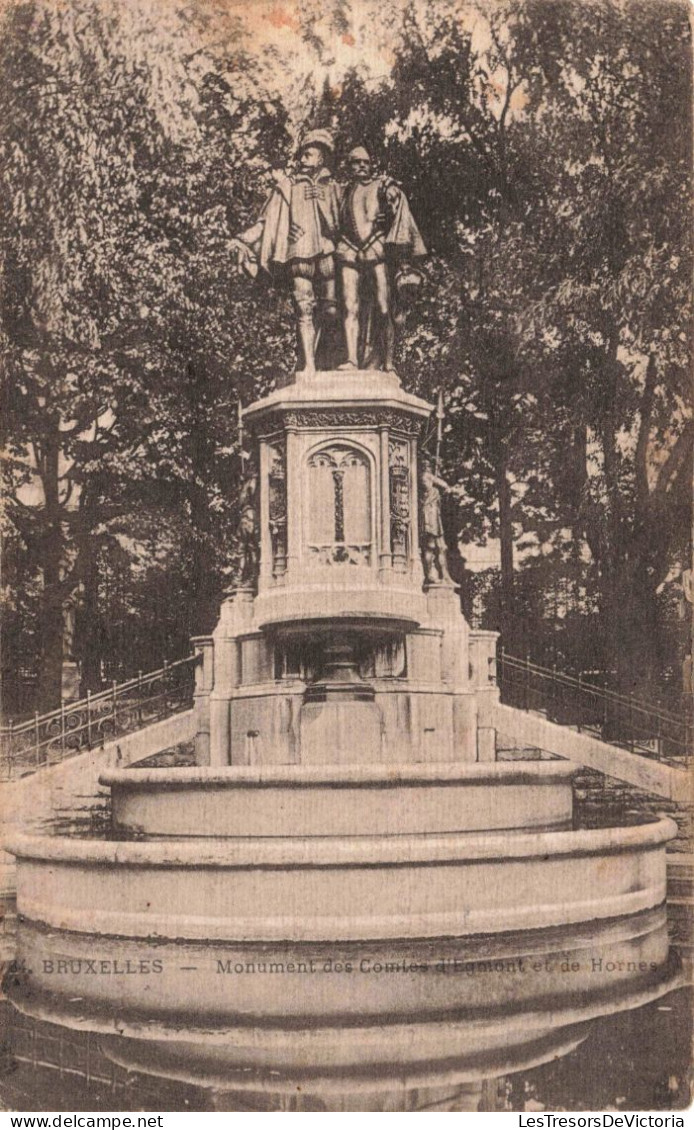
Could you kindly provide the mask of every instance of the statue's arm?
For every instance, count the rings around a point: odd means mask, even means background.
[[[264,226],[264,216],[261,216],[256,223],[246,230],[238,235],[232,242],[237,241],[241,242],[246,245],[251,247],[261,239]]]
[[[258,219],[252,226],[232,238],[231,243],[232,249],[236,250],[241,254],[250,250],[256,250],[261,240],[264,228],[267,211],[275,189],[269,195],[265,203]]]
[[[387,176],[383,178],[382,191],[385,199],[390,209],[394,211],[399,203],[402,196],[402,188],[392,177]]]
[[[237,266],[252,277],[256,277],[258,270],[258,264],[264,231],[268,217],[276,214],[280,200],[287,197],[287,193],[290,189],[290,182],[284,173],[272,173],[276,185],[269,194],[258,219],[252,226],[231,239],[230,244],[230,249],[236,258]]]

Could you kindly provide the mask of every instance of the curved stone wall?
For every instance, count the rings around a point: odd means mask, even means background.
[[[602,923],[500,934],[493,937],[376,942],[280,943],[182,942],[96,936],[50,929],[25,921],[17,924],[17,950],[24,971],[20,996],[29,1010],[39,1007],[81,1017],[87,1013],[96,1018],[116,1013],[120,1025],[129,1016],[131,1026],[146,1004],[149,1020],[162,1023],[176,1013],[203,1028],[239,1023],[251,1016],[264,1023],[290,1021],[298,1028],[370,1017],[376,1024],[414,1017],[440,1017],[464,1008],[471,1022],[510,1008],[546,1012],[550,996],[599,1002],[626,989],[660,983],[669,956],[665,908],[657,909]]]
[[[151,838],[347,836],[430,834],[492,830],[558,830],[571,828],[573,766],[563,762],[538,762],[524,765],[507,763],[419,765],[230,767],[226,769],[132,769],[103,773],[99,782],[112,790],[114,823],[121,831]]]
[[[59,928],[106,935],[225,940],[337,940],[454,937],[613,918],[658,906],[665,898],[665,844],[676,835],[677,827],[669,818],[642,826],[580,831],[379,836],[311,836],[158,842],[111,842],[26,838],[9,845],[18,862],[18,912],[27,918]]]
[[[63,1025],[100,1033],[105,1054],[126,1066],[210,1086],[276,1089],[283,1083],[323,1092],[432,1085],[500,1074],[562,1055],[587,1035],[593,1021],[661,997],[681,983],[681,973],[669,958],[665,914],[655,911],[608,923],[454,941],[346,945],[218,946],[202,943],[152,943],[92,938],[23,925],[17,941],[27,979],[10,989],[15,1006],[29,1015]],[[253,971],[236,971],[241,958],[255,963]],[[282,972],[269,968],[270,958],[285,963]]]

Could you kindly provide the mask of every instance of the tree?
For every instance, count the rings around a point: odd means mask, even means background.
[[[204,41],[191,53],[191,27],[186,9],[173,12],[162,32],[142,4],[111,13],[85,1],[59,10],[39,2],[17,5],[5,14],[2,155],[5,368],[3,390],[10,459],[5,466],[9,514],[27,549],[41,591],[37,633],[42,642],[39,678],[41,708],[55,705],[60,696],[64,606],[79,587],[88,606],[99,599],[98,569],[108,548],[126,547],[138,528],[166,524],[180,534],[173,552],[192,561],[183,618],[189,632],[209,626],[238,486],[229,472],[230,460],[237,459],[236,402],[269,382],[287,342],[286,318],[278,330],[258,294],[232,285],[227,247],[230,234],[255,203],[249,185],[283,142],[285,114],[238,61],[231,85]],[[81,640],[87,686],[96,681],[103,656],[95,638]],[[88,607],[81,621],[87,637],[99,620],[97,607]],[[154,37],[143,59],[139,38]],[[167,56],[163,74],[158,54]]]
[[[623,688],[649,682],[666,663],[657,631],[658,587],[676,562],[686,560],[689,542],[692,425],[689,398],[687,316],[692,266],[688,210],[690,68],[688,15],[683,5],[557,5],[514,3],[488,13],[484,45],[443,5],[408,10],[408,29],[388,80],[372,94],[377,120],[391,120],[385,160],[407,183],[433,253],[432,288],[420,323],[407,334],[401,366],[419,392],[444,387],[450,412],[444,456],[447,472],[468,488],[469,502],[454,515],[453,543],[463,527],[482,536],[499,535],[501,550],[501,626],[508,647],[522,628],[514,592],[518,563],[513,556],[528,535],[559,551],[566,528],[573,530],[577,561],[588,547],[606,647],[605,661]],[[352,98],[361,119],[364,90]],[[569,569],[561,552],[555,553],[558,569]]]
[[[581,458],[573,463],[573,481],[565,481],[565,514],[577,536],[586,540],[597,568],[602,626],[608,641],[608,664],[625,690],[647,685],[664,665],[655,594],[675,562],[683,565],[690,551],[691,444],[694,433],[691,416],[688,323],[691,270],[691,241],[687,203],[690,166],[690,34],[685,6],[634,3],[625,8],[609,5],[531,5],[535,42],[532,46],[548,83],[543,99],[544,127],[563,142],[552,149],[555,187],[545,207],[546,293],[529,313],[525,342],[540,363],[551,360],[537,342],[550,333],[554,356],[566,366],[554,382],[555,393],[574,419]]]

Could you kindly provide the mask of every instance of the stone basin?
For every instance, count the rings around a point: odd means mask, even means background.
[[[18,913],[38,923],[98,935],[249,941],[336,941],[458,937],[616,918],[660,906],[666,895],[665,844],[676,836],[677,824],[666,818],[636,827],[550,832],[454,832],[433,834],[233,837],[142,842],[104,842],[41,837],[17,839],[8,849],[17,857]]]
[[[148,838],[282,837],[386,836],[455,833],[500,829],[554,831],[572,828],[572,778],[577,768],[565,762],[537,762],[522,764],[500,763],[392,765],[258,766],[231,766],[218,769],[128,769],[103,773],[99,782],[112,790],[114,823],[122,833]]]
[[[95,936],[50,928],[24,920],[17,924],[17,953],[26,972],[19,995],[28,1010],[39,1001],[75,1020],[86,1013],[97,1019],[115,1008],[120,1020],[128,1016],[132,1034],[145,1009],[149,1022],[163,1024],[179,1013],[198,1028],[243,1025],[249,1018],[278,1027],[288,1019],[299,1029],[342,1022],[404,1022],[415,1017],[435,1021],[464,1008],[470,1022],[523,1006],[544,1013],[551,995],[596,1001],[620,994],[625,989],[659,984],[669,957],[666,910],[661,907],[615,920],[457,939],[280,943],[181,941]]]

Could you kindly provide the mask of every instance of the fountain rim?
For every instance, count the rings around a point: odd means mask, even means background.
[[[456,763],[446,762],[407,764],[388,763],[317,765],[232,765],[223,767],[139,768],[135,766],[104,771],[98,778],[101,785],[146,790],[153,786],[161,788],[187,788],[195,785],[234,788],[274,787],[313,788],[332,786],[339,788],[395,788],[404,786],[435,785],[445,787],[466,784],[527,785],[550,784],[570,782],[581,769],[574,763],[559,761],[539,761],[535,762]]]
[[[409,834],[395,837],[389,836],[253,837],[155,841],[103,841],[45,836],[18,836],[7,841],[4,849],[18,859],[95,866],[109,865],[158,868],[309,870],[317,868],[344,869],[423,865],[433,867],[451,863],[494,862],[543,858],[581,857],[656,849],[676,837],[679,828],[670,817],[665,817],[637,826],[543,832]]]

